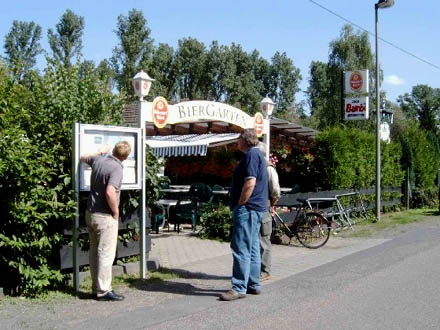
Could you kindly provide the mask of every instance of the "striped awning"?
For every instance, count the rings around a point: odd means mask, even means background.
[[[161,157],[168,157],[183,156],[198,155],[205,156],[207,152],[208,147],[213,147],[234,142],[239,138],[239,133],[229,133],[215,134],[211,133],[209,134],[195,134],[179,135],[157,136],[147,136],[146,143],[152,148],[156,156]]]

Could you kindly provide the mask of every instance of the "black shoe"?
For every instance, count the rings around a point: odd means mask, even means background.
[[[104,296],[97,297],[97,300],[100,301],[121,301],[125,299],[125,297],[121,295],[119,295],[112,291],[108,291]]]
[[[247,294],[257,295],[261,294],[261,290],[259,289],[247,288]]]

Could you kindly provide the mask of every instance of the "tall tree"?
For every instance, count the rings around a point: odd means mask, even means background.
[[[318,117],[319,127],[322,129],[328,126],[333,126],[341,121],[342,95],[342,75],[343,71],[348,71],[364,69],[369,69],[370,73],[370,86],[374,86],[375,70],[373,56],[367,32],[354,31],[351,25],[346,24],[342,29],[340,37],[334,40],[330,43],[330,50],[328,63],[326,65],[319,62],[312,62],[310,69],[310,85],[307,92],[310,104],[317,107],[312,108],[312,114]]]
[[[152,60],[152,65],[149,71],[150,76],[155,79],[152,89],[151,94],[154,95],[161,95],[166,97],[166,98],[174,101],[175,95],[176,76],[175,63],[174,65],[175,59],[174,51],[172,47],[166,44],[160,43],[158,47],[154,49]]]
[[[293,61],[287,57],[286,53],[282,53],[276,52],[272,58],[270,83],[271,85],[271,93],[274,97],[273,101],[277,104],[276,111],[280,113],[287,113],[290,107],[294,106],[295,100],[295,95],[299,90],[298,85],[302,78],[300,74],[300,70],[294,66]]]
[[[226,92],[224,84],[222,82],[226,69],[226,57],[227,47],[225,46],[219,45],[217,41],[213,41],[207,54],[207,68],[208,78],[210,82],[209,91],[209,99],[220,102],[225,101],[225,92]]]
[[[184,38],[179,41],[176,53],[175,64],[177,77],[177,92],[181,99],[206,99],[208,96],[209,85],[207,72],[206,68],[207,64],[207,52],[204,44],[193,38]]]
[[[111,65],[108,60],[105,59],[100,62],[96,68],[96,72],[98,76],[103,83],[107,88],[110,92],[114,89],[115,85],[115,73],[112,68]]]
[[[131,79],[141,70],[148,71],[151,65],[151,60],[153,52],[153,41],[150,36],[151,31],[147,26],[147,21],[140,10],[132,9],[127,16],[120,15],[118,18],[116,34],[119,40],[119,45],[113,49],[113,54],[110,61],[114,71],[118,89],[120,92],[124,92],[130,95],[135,95],[131,84]]]
[[[410,118],[418,120],[421,127],[434,133],[439,133],[440,117],[440,88],[433,88],[427,85],[417,85],[412,88],[411,94],[407,93],[402,96],[399,96],[398,101],[404,113]]]
[[[84,18],[75,14],[72,10],[68,9],[61,17],[60,21],[56,25],[56,33],[51,29],[48,30],[48,34],[49,44],[52,51],[54,59],[62,63],[67,68],[71,67],[71,61],[74,56],[79,56],[82,48],[82,38],[84,27]]]
[[[11,30],[6,36],[4,46],[6,55],[5,59],[8,64],[13,75],[16,80],[21,81],[26,74],[36,65],[37,56],[42,53],[40,42],[42,31],[40,26],[33,22],[26,22],[14,20]]]
[[[268,68],[268,62],[265,66],[262,63],[267,60],[262,59],[256,50],[251,54],[246,53],[241,46],[233,43],[230,47],[225,48],[223,72],[221,78],[221,83],[224,89],[224,98],[225,102],[232,104],[251,114],[258,110],[258,105],[263,95],[269,92],[264,89],[264,83],[261,81],[263,65]]]

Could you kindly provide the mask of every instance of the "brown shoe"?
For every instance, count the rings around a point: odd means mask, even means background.
[[[265,272],[261,272],[260,277],[260,282],[267,280],[271,278],[271,275],[269,273]]]
[[[221,294],[220,299],[224,301],[230,301],[246,297],[246,295],[244,294],[239,293],[233,290],[229,290],[228,292]]]

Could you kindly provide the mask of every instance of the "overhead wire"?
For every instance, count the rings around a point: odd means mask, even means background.
[[[337,17],[343,20],[356,27],[374,37],[375,37],[375,34],[369,31],[355,23],[335,12],[328,8],[313,0],[308,0],[312,3],[328,12]],[[408,55],[413,57],[418,60],[423,62],[437,69],[440,69],[440,66],[438,66],[402,48],[398,46],[393,43],[386,40],[380,37],[378,37],[378,39],[391,46]]]

